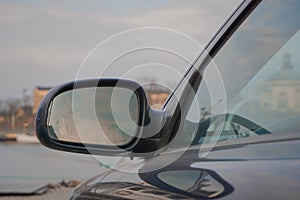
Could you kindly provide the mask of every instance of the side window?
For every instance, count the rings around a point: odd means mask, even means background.
[[[263,1],[252,13],[227,42],[203,72],[203,78],[186,118],[182,131],[188,130],[187,126],[192,123],[194,127],[193,131],[182,133],[181,136],[189,138],[181,141],[189,141],[190,143],[197,144],[250,137],[255,137],[263,135],[285,134],[290,132],[299,133],[300,129],[299,125],[300,121],[300,96],[299,92],[300,86],[300,59],[299,55],[300,49],[300,15],[298,11],[300,8],[300,2],[289,0],[278,3],[271,1]],[[204,121],[209,121],[209,128],[203,128]],[[216,82],[223,85],[223,87],[215,87]],[[216,78],[217,74],[215,68],[220,75],[221,80]],[[175,144],[187,145],[179,142]]]

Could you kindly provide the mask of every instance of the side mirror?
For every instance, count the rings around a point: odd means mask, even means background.
[[[144,127],[150,123],[149,113],[156,111],[151,110],[147,102],[146,93],[140,85],[132,81],[115,79],[100,79],[98,80],[88,80],[72,82],[61,85],[54,88],[46,95],[41,104],[36,117],[36,131],[38,138],[42,144],[50,148],[64,151],[102,155],[129,155],[137,145],[140,140],[147,140],[142,136]],[[162,123],[162,115],[159,114],[160,117],[156,117],[153,122]],[[153,141],[153,138],[149,137],[149,141]],[[157,140],[157,134],[154,138]],[[144,148],[142,151],[147,152]]]

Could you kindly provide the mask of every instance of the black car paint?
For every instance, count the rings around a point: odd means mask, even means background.
[[[157,175],[163,172],[176,171],[185,171],[194,170],[200,173],[207,172],[215,179],[224,186],[224,190],[212,198],[230,199],[298,199],[300,194],[299,188],[300,180],[300,173],[299,169],[300,163],[300,157],[297,150],[300,150],[300,140],[295,140],[245,145],[240,145],[228,148],[224,148],[211,152],[211,155],[205,159],[198,159],[199,150],[195,147],[189,150],[184,154],[175,162],[157,171],[145,173],[141,172],[146,168],[150,168],[158,163],[167,162],[178,154],[181,151],[169,152],[164,154],[150,159],[146,161],[146,165],[140,170],[139,179],[136,174],[128,174],[122,183],[117,179],[125,175],[115,169],[105,176],[101,175],[85,183],[85,192],[82,187],[79,195],[76,189],[73,194],[78,194],[77,199],[81,199],[81,197],[88,195],[92,198],[98,199],[102,193],[109,194],[111,199],[127,199],[134,193],[141,199],[145,199],[151,190],[154,194],[159,193],[158,197],[152,196],[158,199],[163,195],[167,199],[208,199],[208,193],[205,189],[201,191],[199,186],[195,191],[187,191],[173,187],[171,182],[162,181]],[[272,152],[273,158],[267,160],[260,152],[267,151]],[[128,198],[121,191],[128,191]],[[213,184],[209,187],[214,187],[215,182],[207,182]],[[206,187],[210,186],[206,182]],[[106,187],[109,183],[109,188]],[[251,152],[250,149],[255,150]]]

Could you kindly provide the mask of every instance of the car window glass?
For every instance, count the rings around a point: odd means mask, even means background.
[[[181,131],[179,140],[172,143],[175,147],[188,145],[192,143],[197,144],[216,142],[244,138],[250,138],[268,134],[271,138],[275,134],[283,134],[287,132],[299,132],[300,112],[300,61],[299,57],[300,47],[299,15],[300,2],[290,1],[279,2],[270,0],[262,2],[245,21],[224,46],[206,68],[203,73],[202,81],[197,91],[196,96],[190,108]],[[208,128],[203,128],[207,120],[209,124]],[[221,80],[217,78],[216,70],[221,76]],[[218,84],[224,86],[219,88]]]

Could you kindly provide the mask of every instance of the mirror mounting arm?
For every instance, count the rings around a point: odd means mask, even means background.
[[[158,150],[160,142],[162,135],[162,131],[166,121],[166,111],[164,110],[156,110],[149,108],[147,113],[145,117],[145,124],[142,130],[141,136],[139,141],[132,151],[133,155],[132,156],[138,155],[138,157],[147,157],[152,155]]]

